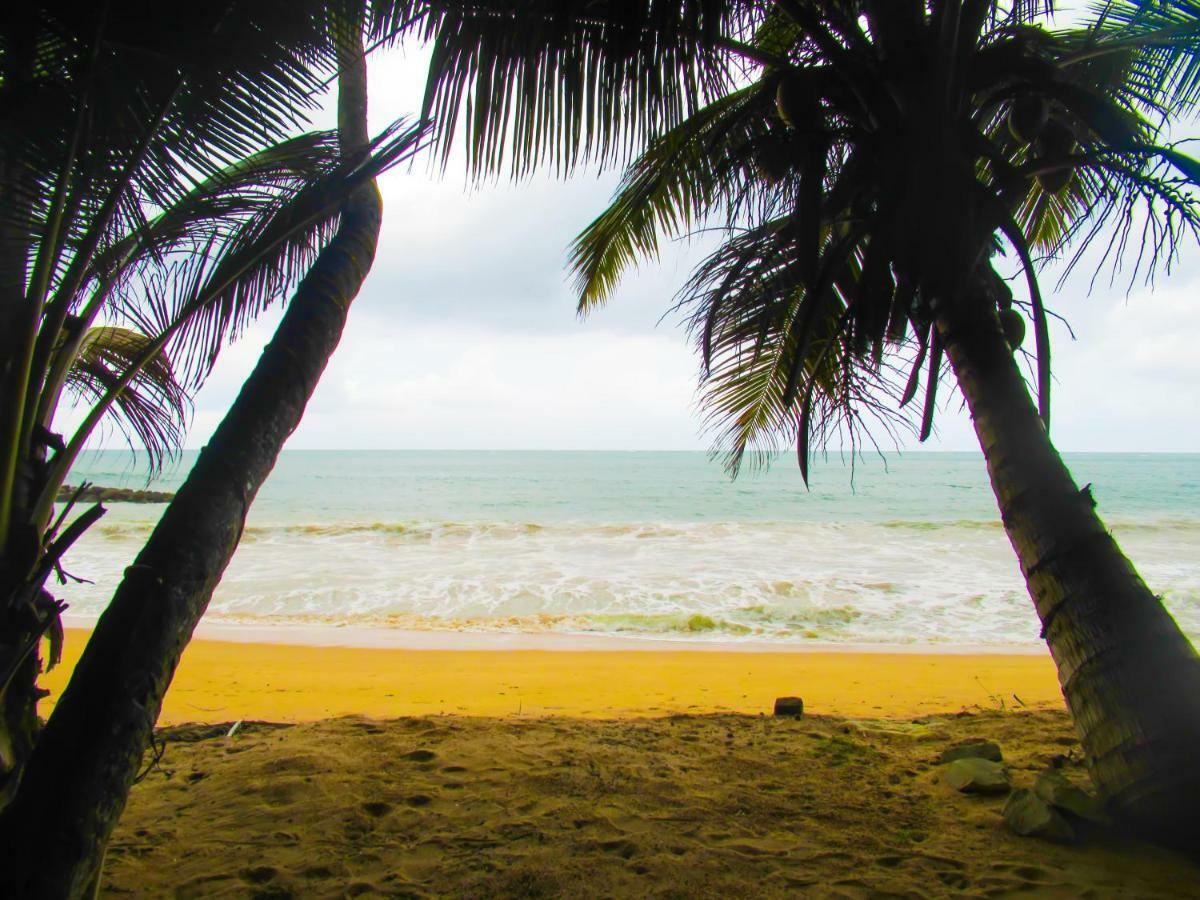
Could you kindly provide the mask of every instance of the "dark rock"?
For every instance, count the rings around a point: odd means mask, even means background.
[[[1073,784],[1062,774],[1048,770],[1037,777],[1033,789],[1035,794],[1044,802],[1060,811],[1080,819],[1097,824],[1107,824],[1109,820],[1099,799],[1081,788]]]
[[[796,697],[780,697],[775,700],[774,707],[774,716],[789,716],[798,718],[803,715],[804,706],[802,698]]]
[[[1012,793],[1006,802],[1002,812],[1007,825],[1014,833],[1024,836],[1033,836],[1060,843],[1072,843],[1075,838],[1075,831],[1064,817],[1032,791],[1028,789],[1021,789]]]
[[[1003,760],[1001,748],[994,741],[972,740],[951,746],[943,751],[937,760],[939,764],[947,764],[960,759],[977,758],[999,763]]]
[[[942,781],[962,793],[1001,794],[1007,793],[1011,787],[1007,772],[1003,766],[995,762],[975,757],[956,760],[947,765],[941,774]]]

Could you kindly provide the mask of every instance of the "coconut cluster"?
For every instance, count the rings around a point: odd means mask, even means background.
[[[778,118],[785,128],[772,128],[754,144],[754,165],[759,176],[770,183],[775,183],[785,178],[795,165],[796,157],[808,136],[820,128],[819,109],[814,107],[802,78],[792,73],[780,80],[776,92],[776,109]]]
[[[1039,187],[1048,193],[1057,194],[1065,189],[1072,177],[1072,166],[1062,161],[1076,149],[1076,139],[1073,130],[1060,118],[1052,114],[1048,102],[1041,96],[1030,94],[1017,98],[1011,105],[1007,120],[1008,130],[1017,143],[1032,147],[1034,168],[1039,169],[1036,177]]]

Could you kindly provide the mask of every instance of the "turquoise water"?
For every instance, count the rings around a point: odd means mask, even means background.
[[[286,451],[256,502],[242,546],[214,598],[209,619],[244,622],[292,621],[479,630],[597,632],[697,640],[725,639],[889,643],[1027,644],[1037,642],[1038,627],[995,507],[978,454],[917,453],[860,459],[853,467],[834,457],[815,466],[812,491],[805,488],[791,459],[733,481],[704,453]],[[1067,459],[1080,484],[1090,482],[1102,514],[1142,572],[1193,638],[1200,633],[1200,455],[1078,455]],[[71,572],[97,582],[66,591],[74,616],[96,616],[161,512],[161,506],[115,505],[68,559]],[[108,450],[84,457],[72,477],[114,486],[144,487],[146,474],[129,454]],[[152,486],[168,490],[180,483],[194,455],[188,454]]]

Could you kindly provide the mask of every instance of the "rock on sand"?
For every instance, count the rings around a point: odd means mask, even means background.
[[[974,757],[959,759],[946,766],[941,775],[943,782],[963,793],[998,794],[1007,793],[1011,787],[1008,775],[1003,766],[992,761]]]
[[[774,716],[789,716],[798,718],[803,715],[804,707],[802,698],[790,696],[777,698],[774,704]]]
[[[1044,803],[1078,818],[1097,824],[1107,824],[1108,818],[1099,799],[1072,783],[1063,775],[1054,771],[1048,771],[1039,775],[1034,785],[1034,792]]]
[[[1004,759],[1000,746],[996,742],[977,739],[951,746],[942,752],[937,760],[939,764],[948,764],[960,759],[975,758],[983,759],[998,763]]]
[[[1061,814],[1029,789],[1018,789],[1008,798],[1003,809],[1003,816],[1010,829],[1017,834],[1025,836],[1034,836],[1060,843],[1071,843],[1075,837],[1074,830]]]

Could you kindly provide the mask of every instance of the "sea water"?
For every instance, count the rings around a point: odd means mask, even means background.
[[[706,453],[667,452],[287,451],[258,495],[239,549],[215,593],[205,621],[276,624],[292,623],[492,631],[549,631],[695,640],[1003,645],[1036,645],[1039,627],[978,454],[922,453],[818,461],[807,490],[792,459],[732,480]],[[1200,455],[1079,454],[1066,459],[1080,485],[1090,482],[1100,513],[1150,585],[1194,640],[1200,636]],[[95,619],[153,528],[164,506],[116,504],[68,555],[67,570],[94,583],[59,587],[74,621]],[[144,462],[118,450],[85,454],[71,476],[106,486],[146,487]],[[149,486],[170,491],[183,480],[196,455],[187,453]]]

